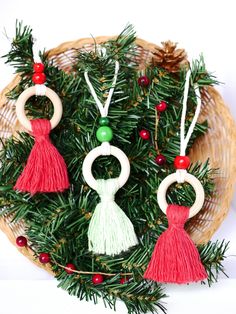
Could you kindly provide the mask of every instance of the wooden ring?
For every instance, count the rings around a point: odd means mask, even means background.
[[[185,181],[187,182],[193,187],[196,194],[196,198],[194,203],[190,209],[189,215],[189,219],[190,218],[197,214],[201,209],[204,203],[205,195],[205,193],[202,185],[200,181],[194,176],[186,172],[185,177]],[[157,200],[160,207],[162,211],[166,214],[166,210],[168,206],[168,204],[166,200],[166,194],[169,187],[172,184],[178,180],[178,176],[177,173],[173,173],[169,175],[160,183],[157,193]]]
[[[95,159],[100,156],[104,155],[104,151],[102,146],[100,145],[89,152],[85,158],[83,163],[82,170],[84,178],[87,183],[92,189],[96,190],[97,188],[97,180],[93,177],[92,170],[92,165]],[[119,177],[118,178],[119,186],[122,187],[127,181],[129,177],[130,173],[130,164],[128,159],[124,152],[118,148],[114,146],[110,146],[110,150],[109,155],[113,155],[114,156],[119,160],[121,167],[121,172]]]
[[[36,88],[37,87],[33,86],[26,89],[26,90],[21,93],[16,102],[16,114],[18,119],[22,126],[24,126],[28,132],[32,132],[32,129],[30,121],[26,116],[24,108],[27,101],[31,96],[36,95]],[[47,87],[46,86],[45,96],[46,96],[50,99],[52,103],[54,108],[54,112],[53,116],[50,121],[51,125],[51,129],[55,128],[57,126],[61,119],[62,115],[62,104],[60,99],[58,95],[51,89]]]

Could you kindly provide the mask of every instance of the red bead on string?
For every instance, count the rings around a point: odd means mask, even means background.
[[[32,80],[34,84],[44,84],[46,81],[46,75],[43,73],[34,73],[32,77]]]
[[[188,156],[176,156],[174,160],[174,167],[177,169],[186,169],[188,168],[190,164],[190,160]]]
[[[43,63],[34,63],[33,67],[34,73],[43,73],[44,72],[44,68],[45,68]]]
[[[32,77],[32,80],[34,84],[44,84],[46,81],[46,76],[44,72],[44,68],[45,68],[43,63],[34,63],[33,67],[34,73]]]

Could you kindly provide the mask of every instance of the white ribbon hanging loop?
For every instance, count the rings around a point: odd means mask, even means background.
[[[189,218],[194,216],[199,212],[203,205],[205,197],[205,193],[202,185],[200,181],[194,176],[190,174],[184,169],[177,169],[176,172],[169,175],[163,180],[159,186],[157,193],[157,200],[160,207],[165,214],[168,204],[166,200],[166,194],[169,186],[175,182],[182,183],[187,182],[193,187],[196,194],[196,198],[194,203],[190,209]],[[185,138],[185,124],[187,108],[187,102],[189,90],[190,80],[191,74],[191,70],[187,71],[184,89],[183,106],[181,118],[180,135],[180,156],[185,156],[187,146],[192,134],[198,118],[200,113],[201,105],[201,97],[198,85],[196,84],[194,87],[197,99],[197,105],[195,113],[187,133]]]
[[[117,79],[119,68],[119,63],[116,59],[115,64],[115,70],[112,86],[109,91],[109,93],[106,101],[104,105],[102,103],[99,99],[90,81],[87,70],[86,72],[85,70],[84,76],[87,84],[94,99],[102,117],[107,117],[110,104],[111,100],[113,94]]]
[[[187,108],[187,102],[189,90],[190,80],[191,74],[191,70],[188,70],[187,74],[186,75],[185,85],[184,89],[183,106],[181,118],[180,137],[180,156],[184,156],[186,155],[186,151],[187,145],[190,139],[200,113],[201,107],[201,97],[198,85],[196,83],[194,86],[195,91],[197,99],[197,105],[195,113],[187,133],[185,138],[185,124]]]
[[[191,74],[191,70],[189,69],[186,75],[184,90],[183,103],[182,113],[181,117],[180,136],[180,156],[185,156],[186,154],[186,150],[187,146],[192,134],[201,110],[201,97],[198,85],[196,83],[194,86],[195,91],[197,99],[197,105],[195,113],[187,133],[185,138],[185,124],[187,108],[187,104]],[[176,171],[177,177],[177,182],[182,184],[185,180],[185,176],[187,172],[184,170],[179,169]]]

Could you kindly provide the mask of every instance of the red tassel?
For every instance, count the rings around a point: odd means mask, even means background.
[[[35,143],[28,158],[27,163],[22,173],[15,184],[14,189],[24,192],[29,192],[32,194],[39,192],[57,192],[65,190],[69,187],[69,183],[66,164],[63,158],[55,147],[51,142],[49,136],[51,129],[51,125],[49,120],[41,119],[37,119],[35,120],[31,120],[32,134],[35,139]]]
[[[187,207],[175,205],[169,205],[167,209],[167,216],[169,224],[168,228],[159,238],[155,246],[150,262],[144,275],[144,279],[150,279],[158,282],[171,283],[176,283],[180,284],[199,281],[203,280],[207,278],[207,274],[201,262],[198,251],[192,240],[184,229],[184,225],[189,216],[189,208]]]

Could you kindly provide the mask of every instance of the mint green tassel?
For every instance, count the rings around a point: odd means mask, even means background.
[[[118,177],[106,180],[102,179],[97,180],[97,191],[101,199],[100,203],[96,207],[90,222],[88,232],[89,250],[96,254],[100,254],[115,255],[127,250],[131,247],[138,244],[138,241],[132,224],[130,220],[122,210],[116,203],[114,199],[115,198],[115,194],[119,189],[119,184]]]

